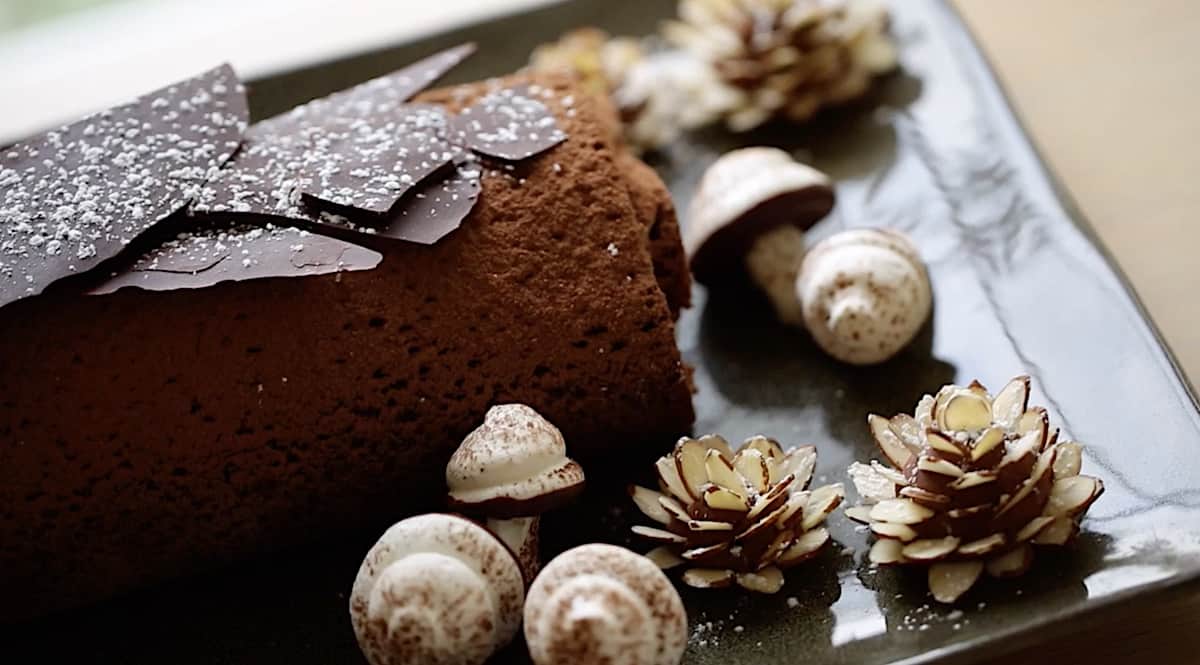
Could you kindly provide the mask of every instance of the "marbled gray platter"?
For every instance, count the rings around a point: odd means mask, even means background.
[[[830,521],[838,546],[790,576],[779,595],[684,591],[694,631],[686,662],[700,664],[963,662],[1008,650],[1102,618],[1116,603],[1150,603],[1195,583],[1200,571],[1200,424],[1195,399],[1125,281],[1039,160],[972,39],[950,8],[935,0],[894,2],[894,32],[902,44],[903,73],[888,79],[869,103],[822,119],[802,130],[778,128],[735,140],[717,131],[693,137],[654,161],[683,207],[701,170],[722,150],[761,142],[785,146],[839,180],[836,212],[813,231],[814,238],[853,226],[893,225],[913,234],[930,265],[936,300],[933,322],[912,349],[878,368],[849,368],[822,356],[804,334],[775,325],[761,303],[709,301],[701,288],[678,330],[686,360],[697,368],[699,432],[718,431],[735,440],[760,431],[790,444],[814,442],[819,448],[818,480],[840,481],[850,460],[873,455],[864,414],[910,410],[920,396],[949,381],[979,379],[995,389],[1020,372],[1034,376],[1034,403],[1045,404],[1066,436],[1086,443],[1085,473],[1104,478],[1108,491],[1093,508],[1074,551],[1040,556],[1032,573],[1012,584],[985,583],[955,609],[931,605],[920,573],[874,571],[863,563],[867,539],[838,512]],[[175,583],[27,626],[0,630],[0,644],[53,661],[144,663],[362,663],[348,623],[345,594],[363,553],[378,534],[368,533]],[[258,118],[393,69],[437,49],[473,39],[483,52],[455,72],[453,81],[509,72],[523,64],[532,47],[570,28],[593,23],[622,34],[647,34],[673,7],[667,0],[582,0],[255,82],[252,98]],[[583,507],[547,525],[550,548],[586,540],[624,542],[630,510],[613,510],[603,489],[594,489]],[[496,660],[521,662],[519,645]]]

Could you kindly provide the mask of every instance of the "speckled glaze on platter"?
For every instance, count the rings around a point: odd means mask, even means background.
[[[893,29],[902,47],[903,72],[885,81],[867,104],[822,117],[804,129],[771,128],[735,139],[718,131],[691,137],[652,161],[682,205],[705,166],[724,150],[750,144],[778,144],[837,178],[839,202],[834,214],[811,232],[819,238],[846,227],[892,225],[912,234],[929,262],[935,293],[934,319],[911,349],[877,368],[850,368],[827,358],[801,333],[775,325],[764,303],[709,301],[701,288],[679,324],[679,341],[686,360],[697,368],[697,433],[717,431],[734,440],[762,431],[788,444],[813,443],[819,447],[818,481],[841,481],[848,462],[875,455],[864,414],[908,411],[921,395],[949,382],[979,379],[995,389],[1016,373],[1033,375],[1033,403],[1044,404],[1067,436],[1086,443],[1084,472],[1104,478],[1108,492],[1091,510],[1076,548],[1040,558],[1030,574],[1010,584],[985,583],[957,607],[937,607],[925,594],[923,575],[909,571],[875,571],[865,564],[867,537],[838,512],[828,522],[838,546],[789,575],[786,588],[774,597],[737,591],[682,591],[693,625],[687,664],[964,662],[1009,650],[1100,619],[1116,605],[1149,602],[1197,584],[1200,574],[1200,422],[1195,399],[1154,328],[1092,233],[1041,164],[972,39],[952,10],[937,0],[893,2]],[[33,624],[0,629],[0,643],[45,659],[135,663],[361,663],[346,611],[346,595],[362,554],[379,532],[347,534],[325,544],[177,582]],[[254,82],[252,114],[259,119],[314,97],[383,73],[439,48],[474,39],[483,53],[454,72],[454,82],[500,74],[523,65],[531,48],[574,26],[594,24],[622,34],[645,34],[673,8],[669,0],[581,0]],[[638,518],[618,485],[600,475],[577,511],[549,518],[543,530],[549,549],[594,539],[631,545],[626,526]],[[523,662],[520,647],[498,656],[497,662]]]

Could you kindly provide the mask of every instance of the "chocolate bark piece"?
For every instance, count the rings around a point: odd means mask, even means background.
[[[433,245],[380,241],[384,259],[376,269],[305,277],[224,282],[205,288],[156,292],[128,287],[104,296],[81,296],[59,288],[0,310],[0,507],[0,620],[91,601],[123,590],[364,527],[373,528],[412,513],[443,508],[446,460],[493,403],[524,402],[560,426],[573,456],[588,468],[647,451],[689,431],[693,417],[687,374],[677,349],[669,304],[656,278],[646,223],[632,205],[618,147],[601,130],[602,101],[581,102],[577,85],[563,78],[511,78],[513,84],[537,82],[554,91],[549,106],[570,137],[554,149],[506,169],[487,166],[479,201],[460,228]],[[482,84],[428,93],[422,100],[447,105],[450,111],[486,92]],[[566,115],[561,99],[576,95],[575,116]]]
[[[293,227],[263,226],[237,224],[228,227],[206,228],[182,233],[138,258],[134,263],[89,292],[98,295],[111,293],[125,286],[155,291],[202,288],[223,282],[278,277],[299,277],[376,268],[383,256],[367,248]]]
[[[129,103],[105,110],[0,151],[0,306],[40,293],[58,279],[86,272],[113,257],[146,230],[186,206],[208,174],[228,160],[240,143],[248,118],[244,89],[231,68],[226,65],[144,95]]]
[[[414,187],[387,213],[377,216],[359,214],[354,211],[334,210],[321,210],[315,221],[326,227],[424,244],[433,244],[458,227],[474,207],[480,195],[482,166],[473,155],[456,147],[451,167],[439,174],[426,179]]]
[[[393,73],[310,102],[284,114],[255,124],[246,133],[246,143],[229,165],[204,186],[193,213],[214,213],[242,218],[268,218],[296,222],[320,222],[318,212],[305,203],[305,197],[348,208],[377,213],[389,211],[402,196],[423,179],[450,163],[453,153],[444,138],[445,118],[441,109],[405,104],[410,98],[474,52],[474,45],[468,44],[438,53]]]
[[[483,154],[507,160],[521,160],[545,151],[566,139],[566,134],[558,127],[554,116],[538,98],[544,90],[538,86],[519,86],[491,91],[450,119],[451,137],[455,142]]]

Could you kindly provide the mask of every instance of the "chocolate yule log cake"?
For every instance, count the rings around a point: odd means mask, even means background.
[[[674,315],[687,303],[689,280],[673,206],[660,180],[615,140],[607,101],[581,92],[569,79],[536,73],[420,93],[472,50],[463,46],[272,119],[248,125],[244,91],[227,66],[0,151],[0,619],[10,620],[82,603],[150,582],[362,525],[376,525],[441,504],[446,460],[493,403],[526,403],[559,425],[575,457],[586,459],[688,432],[693,420],[689,375],[674,341]]]

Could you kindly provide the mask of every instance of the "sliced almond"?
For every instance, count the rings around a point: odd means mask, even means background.
[[[707,520],[688,520],[687,525],[688,529],[693,532],[728,532],[733,530],[733,524],[726,522]]]
[[[913,451],[919,450],[924,442],[924,430],[913,417],[906,414],[898,414],[890,419],[889,423],[892,430],[906,447]]]
[[[780,482],[776,484],[764,495],[760,495],[746,516],[746,520],[755,520],[758,516],[775,511],[786,502],[791,494],[790,490],[794,482],[794,478],[786,475]]]
[[[914,456],[913,452],[908,448],[891,428],[888,420],[880,416],[872,414],[868,416],[868,423],[876,442],[882,453],[895,468],[904,468]]]
[[[766,492],[770,484],[770,472],[764,455],[758,449],[740,449],[735,455],[733,465],[735,471],[744,479],[746,483],[757,492]]]
[[[633,533],[652,541],[667,544],[683,544],[687,542],[686,537],[665,530],[641,525],[638,525],[631,528]]]
[[[746,497],[724,487],[708,484],[703,488],[702,495],[704,504],[710,509],[718,511],[729,511],[741,513],[746,513],[749,509]]]
[[[1004,456],[1000,461],[996,468],[999,480],[1006,487],[1011,487],[1015,482],[1019,482],[1027,478],[1031,472],[1038,457],[1041,445],[1040,434],[1037,430],[1023,434],[1017,441],[1008,446]]]
[[[920,562],[926,562],[937,561],[944,558],[954,552],[960,543],[960,538],[949,536],[944,538],[915,540],[905,545],[902,550],[902,554],[905,560]]]
[[[899,486],[903,486],[908,484],[908,480],[900,471],[884,465],[876,461],[871,461],[871,468],[881,475]]]
[[[892,499],[879,502],[873,506],[869,514],[870,519],[874,521],[882,521],[908,525],[918,524],[932,518],[935,512],[908,499]]]
[[[1054,519],[1052,523],[1046,526],[1033,538],[1031,542],[1038,545],[1054,545],[1059,546],[1068,544],[1078,533],[1079,525],[1073,518],[1061,516]]]
[[[957,478],[962,476],[964,472],[958,465],[946,460],[928,456],[924,456],[918,459],[917,466],[918,470],[936,474],[952,478]]]
[[[870,519],[869,515],[872,507],[868,505],[857,505],[846,508],[844,512],[849,519],[864,524],[870,524]]]
[[[659,492],[635,485],[630,485],[628,489],[630,495],[635,504],[642,513],[649,518],[661,524],[668,524],[671,520],[671,515],[662,505],[659,500],[666,497]]]
[[[656,463],[656,468],[663,491],[683,501],[694,500],[679,475],[673,455],[660,458]]]
[[[676,554],[672,548],[664,546],[660,546],[649,551],[644,556],[662,570],[667,570],[686,563],[685,559]]]
[[[989,536],[960,545],[957,551],[957,554],[970,557],[979,557],[987,555],[999,550],[1006,544],[1006,536],[1000,532]]]
[[[1005,429],[1013,429],[1027,409],[1030,389],[1030,378],[1026,376],[1018,376],[1010,381],[996,396],[992,403],[992,420]]]
[[[1044,515],[1057,516],[1075,516],[1085,511],[1103,490],[1103,484],[1099,479],[1086,476],[1075,475],[1056,479],[1051,487],[1049,498],[1046,505],[1042,511]]]
[[[830,541],[830,534],[826,528],[817,528],[803,533],[790,544],[778,557],[778,564],[785,566],[793,566],[810,559],[818,554],[821,549]]]
[[[971,457],[972,461],[978,461],[984,459],[988,454],[997,449],[1004,442],[1004,430],[997,427],[993,427],[985,430],[975,439],[974,443],[971,447]]]
[[[904,545],[901,541],[890,539],[879,539],[872,546],[868,554],[868,559],[871,563],[879,565],[889,565],[903,562],[904,558],[902,552]]]
[[[872,503],[896,497],[896,484],[876,471],[872,466],[855,462],[850,465],[847,471],[859,495],[864,500]]]
[[[778,467],[780,475],[794,475],[798,488],[806,489],[811,481],[814,472],[817,459],[817,453],[814,446],[799,446],[787,452],[783,460]],[[772,482],[778,482],[778,479],[772,478]]]
[[[812,491],[803,509],[802,529],[806,531],[813,529],[818,525],[839,506],[844,497],[844,487],[839,483],[823,486]]]
[[[1033,407],[1025,412],[1020,418],[1017,423],[1016,430],[1019,434],[1023,434],[1036,431],[1040,433],[1039,444],[1044,445],[1048,439],[1049,435],[1049,419],[1047,411],[1041,407]]]
[[[873,533],[880,537],[887,538],[891,538],[905,542],[909,542],[915,540],[918,535],[916,531],[909,526],[885,522],[874,522],[870,524]]]
[[[737,494],[744,500],[748,498],[748,492],[742,477],[733,470],[729,462],[724,459],[719,450],[709,449],[706,454],[705,467],[708,481],[713,484],[724,488]]]
[[[996,479],[996,474],[986,471],[972,471],[966,473],[951,483],[949,487],[956,491],[960,491],[989,483],[994,483]]]
[[[708,483],[708,479],[705,461],[707,454],[707,449],[694,439],[683,439],[675,448],[673,455],[678,474],[692,499],[701,499],[703,486]]]
[[[658,499],[660,506],[671,515],[674,519],[684,522],[688,521],[691,517],[680,503],[673,498],[662,494]]]
[[[1008,578],[1021,576],[1031,567],[1033,559],[1033,550],[1027,543],[1022,545],[1008,552],[988,560],[986,566],[988,573],[994,577],[1001,578]]]
[[[1076,476],[1080,473],[1082,462],[1082,445],[1075,442],[1063,442],[1056,445],[1057,452],[1053,469],[1055,478],[1059,479]]]
[[[932,431],[926,432],[925,442],[928,451],[933,452],[935,456],[956,463],[966,457],[963,449],[948,436],[942,432]]]
[[[948,604],[956,602],[960,597],[973,587],[979,578],[984,568],[983,562],[977,561],[963,561],[961,562],[941,562],[930,566],[927,577],[930,591],[935,599],[939,602]]]
[[[992,406],[986,397],[979,395],[976,391],[966,390],[955,394],[947,400],[943,409],[939,411],[937,419],[942,430],[947,431],[961,431],[974,432],[989,426],[992,422]]]
[[[1024,542],[1032,539],[1055,520],[1055,517],[1049,516],[1040,516],[1033,519],[1019,530],[1015,537],[1016,542]]]
[[[763,515],[757,520],[748,525],[737,537],[741,542],[751,541],[758,547],[764,547],[769,540],[763,538],[763,534],[769,530],[773,531],[777,530],[776,526],[782,524],[781,516],[783,512],[787,510],[787,504],[781,506],[774,511]]]
[[[720,562],[729,560],[728,553],[730,549],[728,541],[702,547],[696,547],[683,551],[681,555],[684,560],[706,567],[711,566],[723,566]]]
[[[798,521],[803,520],[804,515],[803,511],[811,496],[809,492],[798,492],[790,495],[784,507],[776,517],[776,524],[783,528],[792,528]]]
[[[794,534],[790,531],[781,531],[765,550],[759,558],[759,569],[775,563],[781,554],[794,542],[795,538]]]
[[[919,428],[919,432],[923,433],[926,429],[930,428],[933,424],[932,412],[935,401],[934,396],[926,394],[919,401],[914,412],[914,418]]]
[[[716,434],[709,434],[701,437],[697,440],[700,445],[709,450],[715,450],[722,456],[725,461],[731,463],[734,455],[732,448],[726,439]]]
[[[736,580],[739,586],[749,590],[761,593],[772,594],[777,592],[783,587],[784,579],[782,571],[773,565],[759,571],[750,573],[741,573],[736,576]]]
[[[937,509],[947,506],[950,502],[950,498],[945,495],[932,492],[916,486],[909,486],[900,489],[899,496],[910,499],[924,506]]]
[[[755,435],[746,440],[742,445],[740,451],[749,450],[756,450],[761,453],[764,457],[771,458],[783,458],[785,453],[783,449],[778,442],[771,438],[760,435]]]
[[[704,589],[729,587],[733,583],[735,576],[732,570],[704,568],[693,568],[684,572],[681,578],[684,583],[694,588]]]
[[[1038,457],[1028,479],[1022,484],[1018,490],[1000,509],[997,514],[997,519],[1008,513],[1014,511],[1020,506],[1024,507],[1025,502],[1038,500],[1035,494],[1041,488],[1046,486],[1051,473],[1055,450],[1050,449],[1041,453]],[[1033,515],[1037,515],[1042,512],[1038,510]]]

